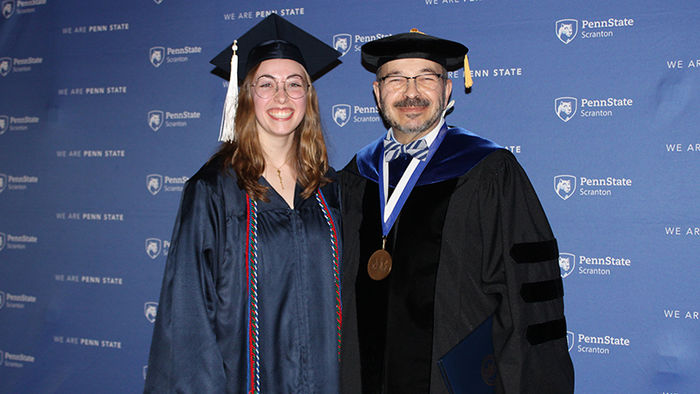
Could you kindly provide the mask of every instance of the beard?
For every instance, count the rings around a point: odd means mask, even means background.
[[[442,111],[445,105],[444,95],[440,95],[438,105],[426,121],[418,125],[411,127],[402,125],[387,112],[389,111],[383,111],[382,116],[386,123],[393,129],[406,134],[419,134],[427,130],[431,126],[435,124],[442,116]],[[425,98],[418,96],[420,97],[406,97],[403,99],[394,103],[393,107],[397,108],[406,107],[428,107],[431,105],[431,101]],[[380,98],[380,104],[382,108],[386,108],[383,98]]]

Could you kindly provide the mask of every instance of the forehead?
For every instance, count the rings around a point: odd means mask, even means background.
[[[419,58],[405,58],[403,59],[398,59],[390,61],[382,65],[378,71],[378,74],[382,75],[393,74],[401,74],[410,75],[422,72],[430,72],[443,73],[443,67],[438,63],[430,60]]]
[[[296,74],[304,76],[306,73],[304,67],[296,61],[289,59],[269,59],[260,63],[256,73],[256,77],[266,74],[267,75],[271,75],[277,77],[285,77]]]

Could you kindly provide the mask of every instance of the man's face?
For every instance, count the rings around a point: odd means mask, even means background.
[[[447,101],[451,93],[452,84],[449,79],[438,78],[437,83],[420,83],[415,79],[411,79],[406,83],[399,84],[392,87],[384,77],[399,76],[413,77],[420,75],[435,74],[444,75],[445,71],[443,67],[437,63],[429,60],[417,58],[408,58],[395,60],[385,63],[378,71],[378,81],[374,82],[373,86],[376,99],[383,117],[392,128],[398,141],[404,143],[420,138],[434,128],[440,120]]]

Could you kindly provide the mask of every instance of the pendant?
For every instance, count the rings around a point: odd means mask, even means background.
[[[369,277],[377,281],[385,279],[391,271],[392,267],[392,259],[390,254],[385,249],[386,238],[384,236],[382,244],[382,249],[377,250],[370,256],[367,267]]]
[[[284,186],[282,178],[280,169],[277,169],[277,174],[279,179],[280,185],[282,190],[284,190]]]
[[[391,270],[392,266],[392,260],[390,254],[386,250],[380,249],[372,254],[369,260],[367,269],[369,274],[370,278],[377,281],[385,279],[389,274]]]

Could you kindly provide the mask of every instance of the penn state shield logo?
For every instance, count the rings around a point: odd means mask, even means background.
[[[1,252],[4,248],[6,243],[6,235],[4,233],[0,233],[0,250]]]
[[[2,14],[4,18],[8,19],[14,14],[15,10],[15,1],[13,0],[3,0],[2,3]]]
[[[154,302],[146,302],[144,305],[144,313],[146,318],[150,323],[154,323],[156,319],[158,303]]]
[[[559,40],[565,44],[569,43],[576,37],[578,30],[578,20],[574,19],[562,19],[555,22],[555,29],[556,35]]]
[[[0,193],[2,193],[5,189],[7,186],[7,176],[4,174],[0,174]]]
[[[149,192],[153,195],[155,195],[159,192],[160,192],[162,188],[163,182],[162,176],[159,174],[151,174],[147,175],[147,188]]]
[[[4,57],[6,58],[0,58],[0,76],[4,77],[8,75],[11,69],[12,63],[12,59],[8,57]]]
[[[555,113],[562,121],[567,122],[576,114],[577,108],[577,98],[573,97],[560,97],[555,99]]]
[[[156,4],[160,4],[164,1],[162,0],[155,0],[154,1]]]
[[[0,135],[4,134],[7,130],[9,127],[9,120],[8,116],[2,115],[0,115]]]
[[[156,259],[159,255],[161,252],[161,248],[162,242],[160,239],[154,238],[148,238],[145,243],[146,253],[151,259]]]
[[[163,47],[152,47],[149,52],[149,56],[150,62],[153,66],[157,68],[158,67],[162,64],[165,58],[165,48]]]
[[[164,112],[159,110],[153,110],[148,112],[148,124],[151,129],[155,132],[157,132],[163,124],[164,120]]]
[[[4,292],[0,291],[0,309],[4,308],[6,297]]]
[[[348,53],[352,45],[352,35],[345,33],[340,33],[342,34],[337,34],[333,36],[333,48],[341,53],[341,57]]]
[[[567,340],[568,350],[571,351],[574,345],[575,340],[574,333],[570,331],[567,331]]]
[[[574,271],[575,265],[576,256],[572,254],[568,253],[559,253],[559,261],[560,273],[562,278],[566,278],[568,276]]]
[[[571,197],[574,193],[576,189],[576,185],[577,181],[576,177],[572,175],[559,175],[554,177],[554,189],[557,195],[564,200],[566,200]]]
[[[337,104],[332,107],[332,116],[334,121],[338,126],[343,127],[349,122],[351,113],[351,106],[347,104]]]

